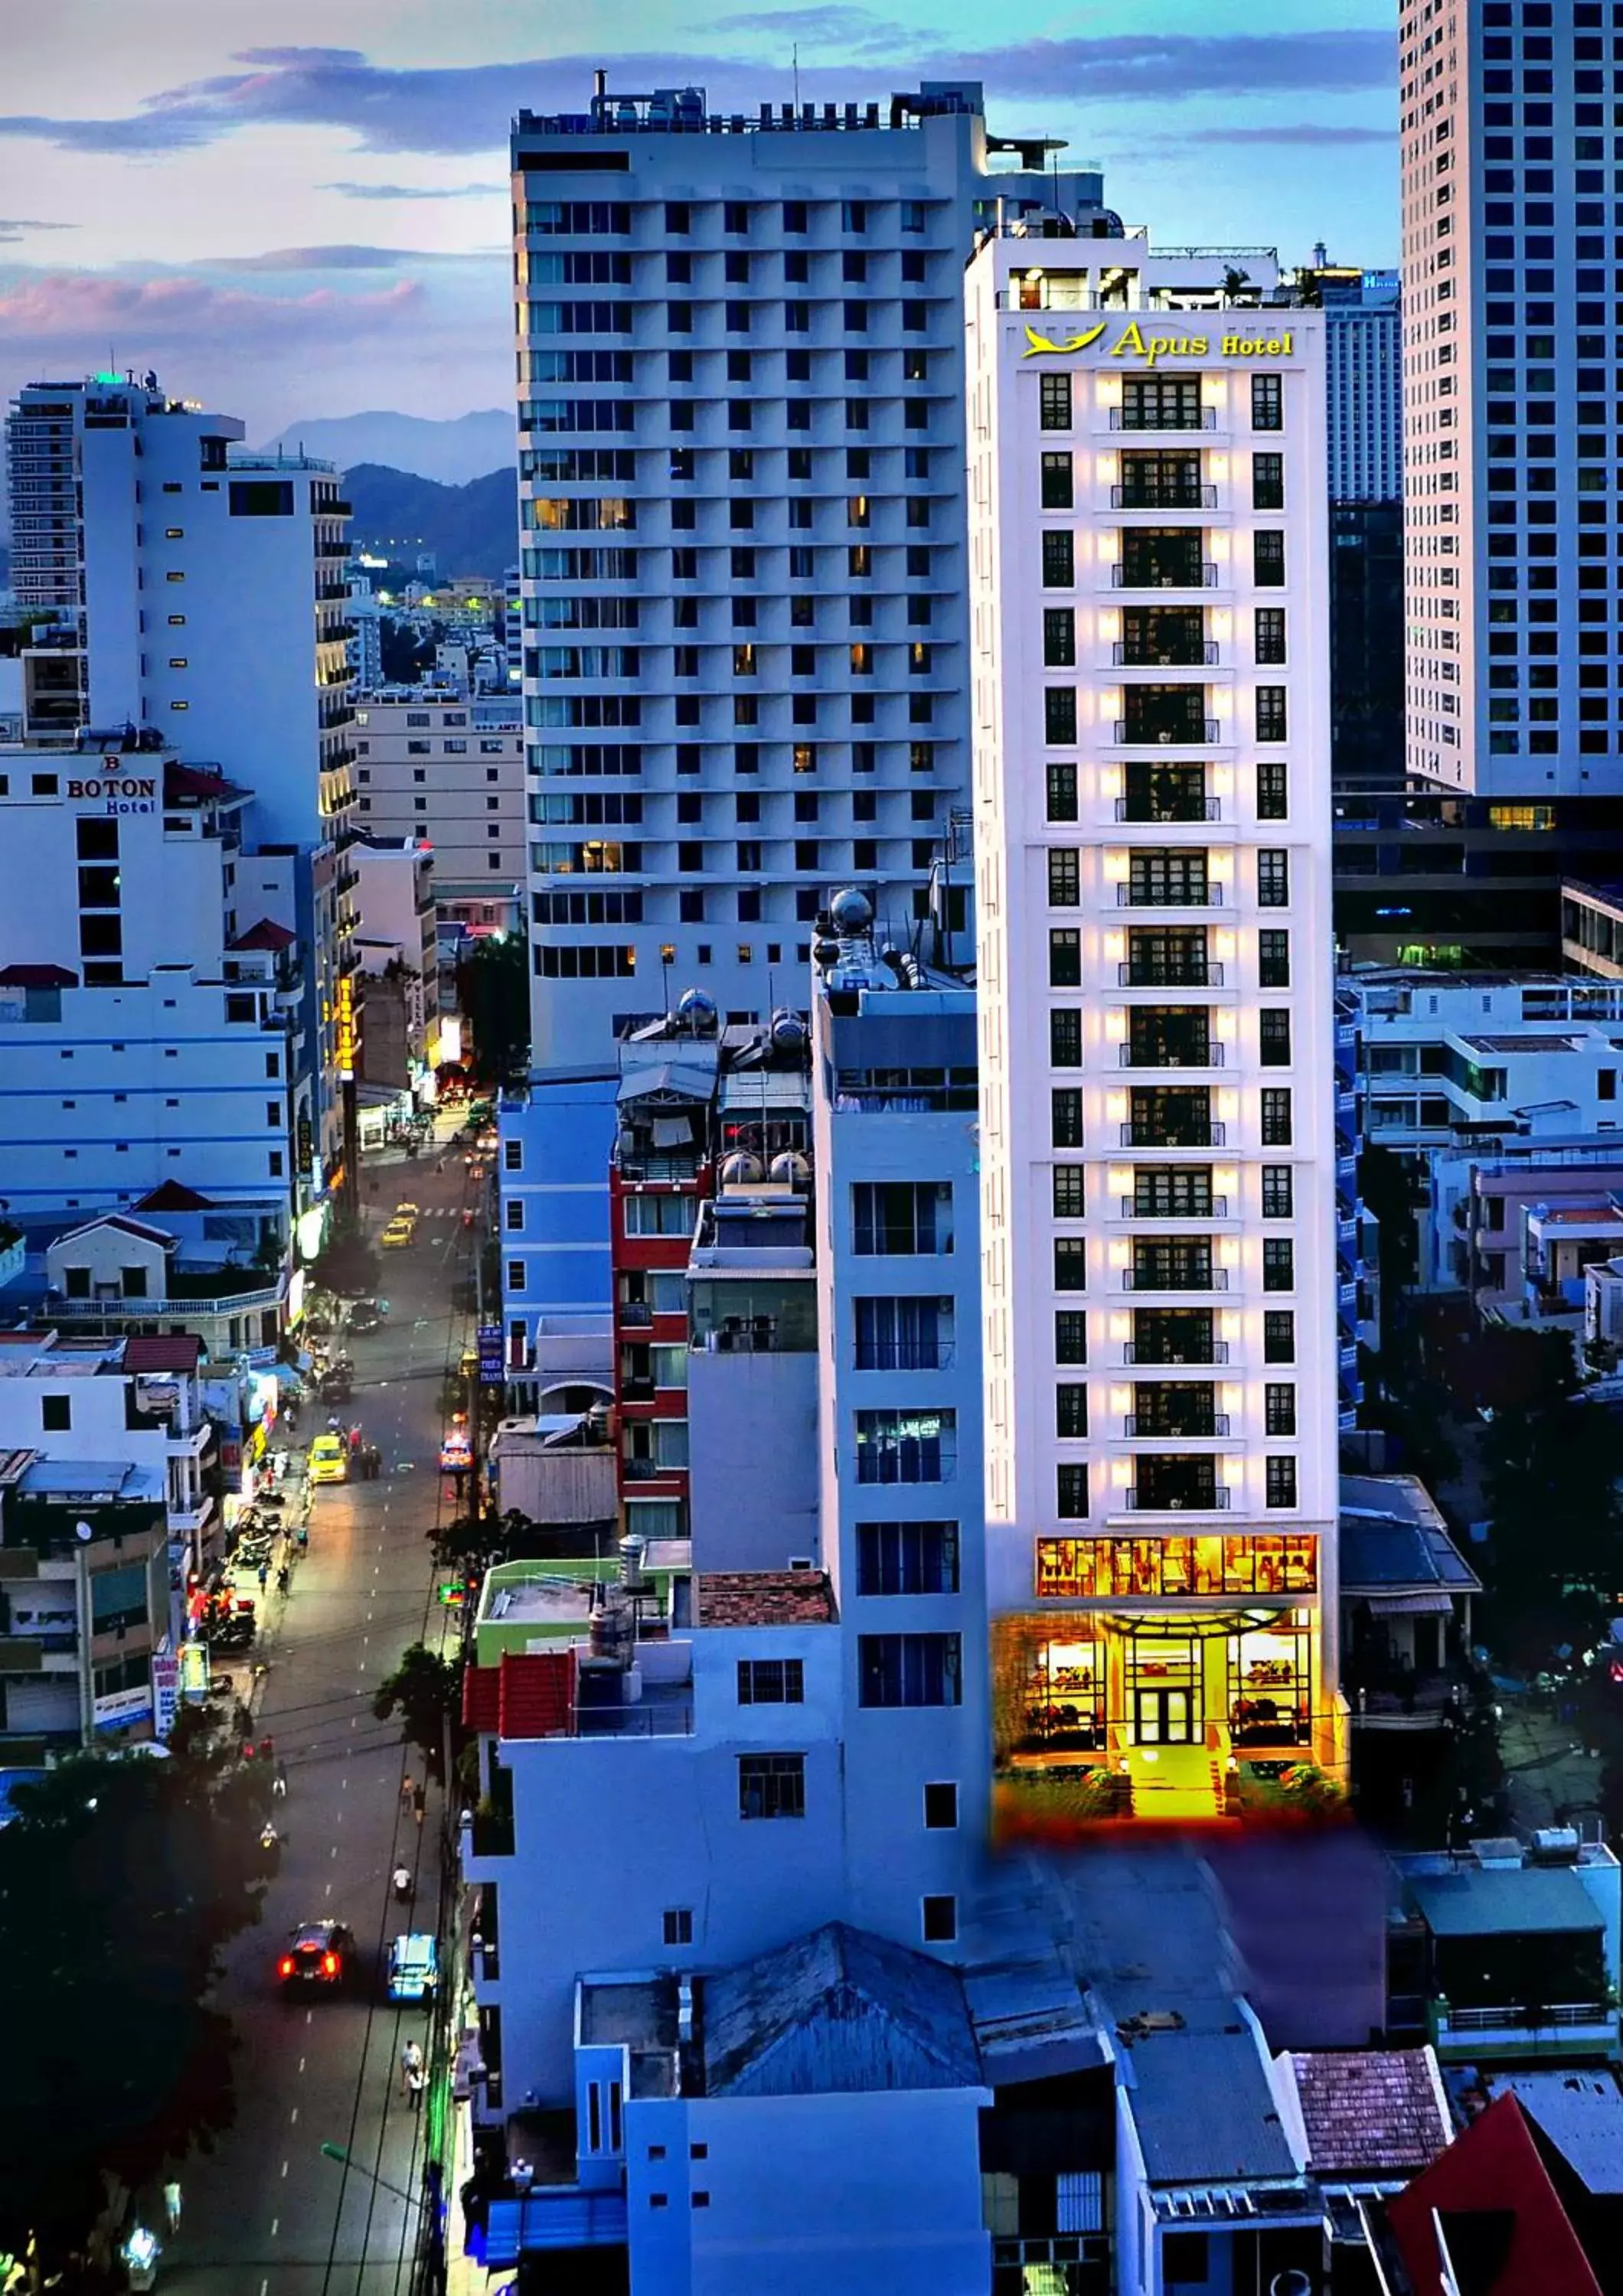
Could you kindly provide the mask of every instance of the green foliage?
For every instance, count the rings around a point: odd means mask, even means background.
[[[494,1564],[506,1560],[516,1532],[531,1528],[523,1515],[511,1509],[505,1516],[462,1514],[433,1528],[428,1533],[435,1564],[481,1577]]]
[[[0,1964],[7,1972],[5,2034],[9,2076],[0,2091],[0,2249],[21,2254],[31,2234],[48,2261],[81,2243],[102,2203],[107,2173],[134,2185],[230,2126],[235,2115],[229,2021],[207,2001],[226,1943],[259,1918],[268,1861],[259,1835],[269,1785],[263,1767],[208,1746],[197,1722],[183,1716],[169,1759],[77,1758],[13,1793],[18,1816],[0,1833]]]
[[[406,1649],[396,1669],[379,1685],[371,1705],[375,1718],[384,1721],[398,1712],[406,1740],[420,1751],[430,1773],[442,1776],[448,1733],[456,1734],[459,1728],[464,1658],[441,1656],[419,1641]]]
[[[378,1290],[379,1264],[376,1253],[367,1241],[361,1223],[350,1214],[335,1214],[325,1242],[311,1267],[311,1279],[325,1290],[344,1296],[366,1296]]]
[[[1562,1392],[1561,1366],[1553,1357],[1542,1365],[1529,1355],[1528,1373],[1544,1369],[1554,1382],[1540,1390],[1529,1381],[1528,1400],[1499,1408],[1484,1436],[1482,1454],[1492,1529],[1487,1557],[1493,1629],[1497,1646],[1538,1663],[1551,1640],[1578,1638],[1598,1625],[1618,1578],[1623,1523],[1618,1485],[1623,1475],[1623,1433],[1611,1411],[1571,1399],[1569,1372]]]
[[[494,1086],[523,1077],[527,1067],[530,1046],[529,983],[526,945],[522,936],[486,937],[476,942],[469,954],[459,960],[456,974],[459,1008],[466,1020],[473,1042],[467,1069],[482,1084]]]

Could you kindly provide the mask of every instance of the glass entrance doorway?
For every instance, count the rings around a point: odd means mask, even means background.
[[[1184,1745],[1193,1742],[1195,1737],[1193,1702],[1190,1690],[1182,1688],[1140,1688],[1134,1693],[1134,1742],[1142,1746]]]

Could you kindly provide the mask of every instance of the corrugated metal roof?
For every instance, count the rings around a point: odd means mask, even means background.
[[[490,2204],[484,2261],[487,2269],[509,2268],[517,2263],[521,2254],[593,2246],[624,2246],[629,2237],[626,2196],[622,2194],[571,2187],[546,2187],[522,2200],[494,2200]]]
[[[1150,2182],[1158,2185],[1209,2185],[1244,2181],[1291,2181],[1303,2172],[1288,2143],[1252,2031],[1244,2026],[1232,2032],[1158,2034],[1133,2046],[1129,2055],[1133,2081],[1129,2102]]]
[[[1397,1517],[1343,1509],[1339,1518],[1339,1540],[1341,1592],[1346,1595],[1413,1587],[1434,1587],[1466,1593],[1479,1591],[1480,1583],[1442,1527]]]
[[[1496,2072],[1491,2077],[1494,2094],[1511,2092],[1591,2194],[1623,2195],[1623,2094],[1614,2070],[1585,2068],[1569,2070]]]
[[[805,1110],[809,1104],[810,1083],[803,1070],[735,1070],[723,1076],[721,1092],[721,1107],[729,1112],[770,1110]]]
[[[979,2087],[983,2077],[960,1978],[943,1964],[864,1931],[835,1922],[704,1982],[703,2035],[707,2095],[761,2096]]]
[[[1602,1915],[1571,1868],[1532,1866],[1519,1869],[1490,1870],[1471,1869],[1446,1874],[1410,1876],[1408,1889],[1435,1937],[1477,1937],[1501,1934],[1593,1932],[1604,1928]]]

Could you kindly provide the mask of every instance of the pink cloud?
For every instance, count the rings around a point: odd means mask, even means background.
[[[376,293],[349,295],[324,287],[293,298],[259,294],[185,278],[132,280],[90,274],[54,273],[30,279],[0,296],[0,333],[12,348],[32,343],[63,348],[83,339],[93,347],[105,344],[110,332],[147,344],[221,344],[223,331],[281,345],[295,339],[341,340],[358,332],[382,329],[419,312],[424,299],[420,283],[405,280]]]

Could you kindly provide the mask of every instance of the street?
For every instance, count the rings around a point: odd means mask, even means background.
[[[177,2296],[381,2296],[404,2284],[416,2242],[425,2117],[402,2097],[399,2054],[410,2037],[427,2043],[427,2012],[387,2002],[383,1971],[390,1938],[405,1929],[436,1928],[441,1891],[440,1796],[432,1793],[421,1824],[400,1792],[404,1779],[421,1780],[421,1757],[402,1742],[398,1718],[374,1720],[370,1697],[406,1646],[421,1638],[435,1647],[456,1613],[441,1609],[424,1531],[454,1505],[437,1472],[443,1388],[471,1334],[472,1317],[451,1308],[452,1284],[470,1261],[460,1211],[473,1193],[461,1158],[448,1152],[439,1177],[432,1148],[417,1160],[374,1159],[364,1168],[362,1201],[373,1239],[401,1197],[419,1203],[424,1216],[410,1247],[379,1253],[379,1290],[390,1310],[380,1332],[344,1341],[355,1358],[355,1399],[344,1413],[383,1454],[380,1477],[316,1490],[308,1546],[285,1598],[273,1598],[260,1656],[269,1662],[255,1706],[255,1736],[270,1735],[287,1772],[288,1795],[273,1805],[283,1846],[260,1923],[234,1943],[218,1998],[236,2026],[237,2121],[214,2153],[195,2157],[182,2172],[183,2221],[159,2263],[160,2286]],[[328,1917],[348,1923],[357,1940],[358,1970],[345,1997],[284,1999],[275,1976],[277,1956],[298,1923]],[[390,1877],[403,1863],[416,1876],[414,1906],[396,1905]],[[306,1446],[326,1416],[313,1402],[302,1412],[297,1441]],[[343,2148],[348,2164],[323,2155],[323,2144]]]

